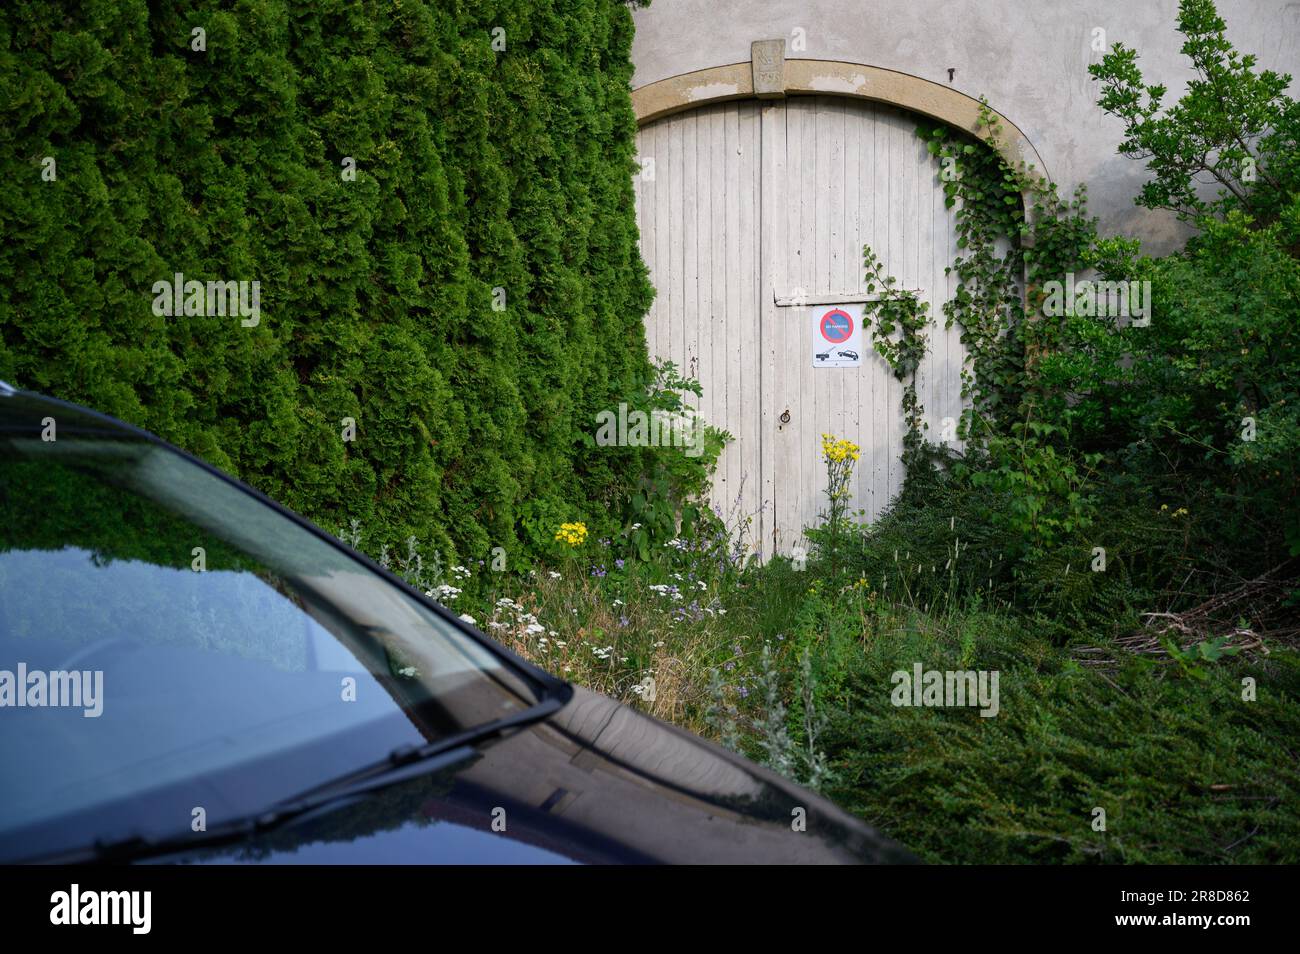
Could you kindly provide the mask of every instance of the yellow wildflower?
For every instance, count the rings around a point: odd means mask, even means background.
[[[575,522],[573,523],[563,523],[555,536],[554,540],[564,542],[575,548],[585,542],[588,532],[584,522]]]
[[[841,463],[849,460],[856,461],[860,459],[860,447],[847,439],[837,440],[832,434],[824,433],[822,437],[822,449],[825,459],[830,463]]]

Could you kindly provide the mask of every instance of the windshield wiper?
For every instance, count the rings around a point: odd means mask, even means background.
[[[317,785],[258,812],[223,822],[202,833],[187,831],[164,837],[135,834],[110,840],[99,840],[88,846],[36,859],[39,863],[129,862],[202,848],[234,844],[271,831],[331,805],[364,796],[378,790],[419,776],[435,774],[475,756],[481,743],[507,731],[540,721],[562,708],[567,700],[552,695],[534,706],[479,726],[420,746],[406,745],[393,750],[386,758]]]

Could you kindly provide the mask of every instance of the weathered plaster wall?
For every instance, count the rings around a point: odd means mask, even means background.
[[[1100,217],[1102,229],[1143,236],[1151,252],[1167,251],[1179,242],[1183,233],[1171,216],[1135,207],[1132,200],[1147,177],[1142,163],[1117,155],[1123,125],[1096,107],[1097,87],[1086,68],[1102,56],[1091,48],[1094,28],[1105,29],[1107,43],[1121,42],[1137,49],[1148,82],[1158,80],[1169,86],[1168,103],[1180,95],[1191,73],[1179,51],[1181,37],[1174,31],[1178,0],[820,0],[653,0],[650,7],[636,11],[634,88],[698,69],[749,61],[751,40],[786,37],[788,57],[851,61],[903,72],[946,85],[975,98],[985,94],[992,106],[1016,124],[1040,154],[1048,172],[1067,195],[1078,183],[1088,184],[1091,211]],[[1219,0],[1218,7],[1237,49],[1257,54],[1260,66],[1300,76],[1300,0]],[[806,32],[806,51],[791,50],[790,39],[796,27]]]

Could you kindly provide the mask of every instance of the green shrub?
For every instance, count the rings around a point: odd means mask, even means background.
[[[282,0],[195,0],[179,6],[120,0],[52,4],[19,0],[0,11],[0,216],[0,379],[89,405],[161,434],[331,528],[360,519],[372,543],[400,547],[412,533],[428,545],[478,558],[500,545],[519,557],[524,506],[571,519],[592,502],[623,494],[640,476],[639,457],[587,451],[595,413],[650,383],[641,321],[652,294],[636,245],[632,182],[635,124],[629,94],[632,21],[628,7],[612,0],[487,0],[481,3],[389,2],[290,4]],[[252,328],[231,317],[157,317],[151,285],[178,272],[194,280],[260,281],[261,318]],[[342,440],[343,418],[356,420],[356,441]],[[194,28],[206,30],[206,50],[191,48]],[[504,310],[493,309],[496,288],[504,290]],[[492,48],[498,26],[506,48]]]
[[[861,649],[842,702],[828,709],[829,725],[819,738],[835,775],[827,793],[930,861],[954,863],[1091,862],[1120,863],[1295,863],[1300,857],[1300,774],[1283,753],[1299,728],[1300,660],[1292,653],[1277,653],[1265,663],[1223,662],[1206,665],[1206,679],[1172,678],[1168,666],[1133,658],[1107,677],[1081,667],[1024,622],[1006,614],[972,612],[958,615],[888,614]],[[891,672],[908,671],[920,660],[926,669],[1000,671],[998,714],[984,719],[972,708],[896,707],[891,702]],[[1241,679],[1249,674],[1264,688],[1257,701],[1243,701]],[[1094,830],[1095,808],[1106,811],[1106,830]]]

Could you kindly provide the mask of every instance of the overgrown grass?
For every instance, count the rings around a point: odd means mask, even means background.
[[[1294,746],[1300,735],[1300,657],[1289,651],[1214,666],[1203,680],[1189,677],[1167,663],[1128,657],[1112,673],[1084,667],[1033,623],[1010,614],[972,609],[933,614],[898,607],[854,607],[844,593],[818,602],[801,637],[820,642],[818,681],[830,724],[821,738],[837,776],[826,792],[930,861],[982,863],[1091,861],[1143,863],[1294,862],[1300,854],[1300,782]],[[982,718],[974,708],[898,707],[891,703],[891,673],[911,670],[918,661],[928,670],[998,670],[1000,697],[997,716]],[[1257,698],[1243,700],[1243,678],[1256,680]],[[1105,811],[1105,830],[1096,830],[1097,809]],[[853,624],[865,614],[868,625],[859,632]]]
[[[1102,574],[1055,551],[1027,563],[1003,551],[974,515],[987,501],[955,496],[941,482],[904,496],[877,525],[858,529],[839,573],[815,558],[801,571],[784,558],[744,568],[717,546],[716,528],[665,544],[645,562],[629,557],[625,539],[586,540],[553,566],[515,575],[484,567],[448,567],[446,581],[421,580],[438,596],[518,653],[563,677],[717,740],[823,792],[932,862],[1292,863],[1300,859],[1300,778],[1295,747],[1300,734],[1300,657],[1287,645],[1265,640],[1268,651],[1223,658],[1192,671],[1163,654],[1129,654],[1114,641],[1140,627],[1139,607],[1161,605],[1161,580],[1134,560],[1110,562]],[[999,672],[998,714],[985,719],[973,708],[895,706],[893,674],[920,663],[926,670]],[[1136,506],[1129,518],[1158,528],[1183,518]],[[1181,526],[1161,537],[1174,555],[1182,551],[1188,534]],[[1107,648],[1108,666],[1078,652],[1083,646]]]

